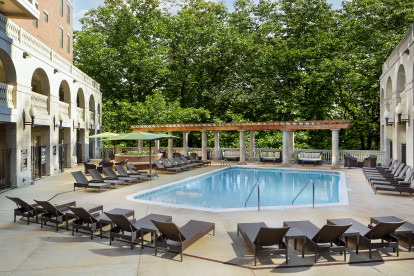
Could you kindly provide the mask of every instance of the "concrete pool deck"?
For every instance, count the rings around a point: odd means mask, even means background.
[[[0,275],[91,275],[95,274],[106,275],[264,275],[272,273],[294,273],[298,275],[403,275],[412,275],[414,270],[414,252],[407,252],[408,244],[406,240],[401,241],[399,258],[389,249],[374,250],[372,261],[368,256],[368,250],[362,249],[357,256],[352,249],[347,256],[347,263],[343,263],[343,257],[336,253],[322,255],[315,265],[313,261],[314,256],[312,252],[307,252],[302,260],[299,252],[289,248],[289,265],[286,265],[284,256],[258,257],[258,265],[254,267],[253,254],[246,245],[243,239],[236,234],[237,223],[264,221],[268,226],[279,227],[287,220],[309,220],[320,227],[325,224],[327,219],[351,217],[365,224],[369,224],[369,218],[373,216],[394,215],[414,223],[414,200],[407,195],[374,194],[364,177],[361,169],[339,169],[346,173],[349,199],[349,205],[285,210],[273,210],[226,212],[216,213],[138,203],[126,200],[127,195],[216,169],[221,166],[214,165],[177,174],[162,174],[159,179],[99,193],[93,190],[73,190],[73,180],[70,171],[83,170],[83,166],[68,170],[64,173],[39,180],[33,185],[11,190],[0,194]],[[210,221],[216,223],[216,236],[208,235],[186,250],[183,262],[179,262],[179,255],[172,253],[161,253],[154,257],[154,251],[148,242],[142,250],[138,245],[131,251],[128,244],[116,241],[110,246],[107,238],[101,239],[97,236],[92,241],[87,234],[76,233],[72,238],[71,232],[60,228],[58,232],[48,226],[41,229],[39,224],[32,223],[27,225],[25,221],[20,220],[13,222],[14,203],[7,199],[6,195],[19,197],[33,204],[33,199],[46,200],[53,198],[51,202],[58,203],[76,200],[78,206],[87,203],[103,204],[105,211],[117,207],[135,210],[136,219],[151,213],[170,215],[179,227],[191,219]],[[298,169],[329,169],[329,166],[292,166]]]

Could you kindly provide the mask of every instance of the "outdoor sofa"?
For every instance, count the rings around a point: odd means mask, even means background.
[[[282,161],[282,151],[278,150],[279,151],[260,151],[259,156],[260,156],[259,161],[263,163],[268,162],[277,163],[281,163]]]
[[[298,163],[303,165],[306,163],[310,163],[315,165],[322,165],[323,162],[322,157],[322,152],[299,152],[298,155],[298,160],[297,158]]]

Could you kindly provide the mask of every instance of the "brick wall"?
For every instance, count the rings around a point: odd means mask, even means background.
[[[36,28],[33,24],[33,20],[23,19],[13,19],[11,20],[46,45],[51,48],[57,53],[71,62],[73,61],[73,9],[70,0],[62,0],[63,6],[63,17],[60,13],[60,0],[36,0],[40,14],[37,26]],[[63,48],[60,46],[59,31],[61,27],[63,30]],[[67,6],[70,6],[70,23],[67,23]],[[67,34],[70,38],[70,52],[67,51]],[[44,11],[46,11],[48,15],[48,23],[44,19]]]

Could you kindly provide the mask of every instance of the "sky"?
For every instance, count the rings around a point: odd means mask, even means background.
[[[103,5],[104,0],[73,0],[74,18],[74,28],[75,30],[79,30],[81,29],[81,25],[78,19],[82,18],[86,11],[96,8],[100,5]],[[341,7],[342,0],[327,0],[328,3],[332,4],[334,9],[337,9]],[[230,10],[232,10],[232,6],[233,0],[223,0],[223,1],[229,9]]]

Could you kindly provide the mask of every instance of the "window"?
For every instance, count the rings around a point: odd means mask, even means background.
[[[35,2],[35,8],[38,9],[38,4],[39,3]]]
[[[67,23],[70,24],[70,7],[71,6],[67,5],[66,13],[67,19]]]
[[[59,30],[59,45],[62,49],[63,47],[63,30],[61,27]]]
[[[59,0],[60,2],[60,14],[63,18],[63,0]]]
[[[44,21],[47,22],[48,22],[48,13],[45,11],[44,10],[43,17]]]
[[[70,37],[68,34],[66,38],[66,43],[67,53],[70,53]]]
[[[38,28],[38,21],[39,20],[35,19],[31,21],[33,22],[32,23],[35,28]]]

